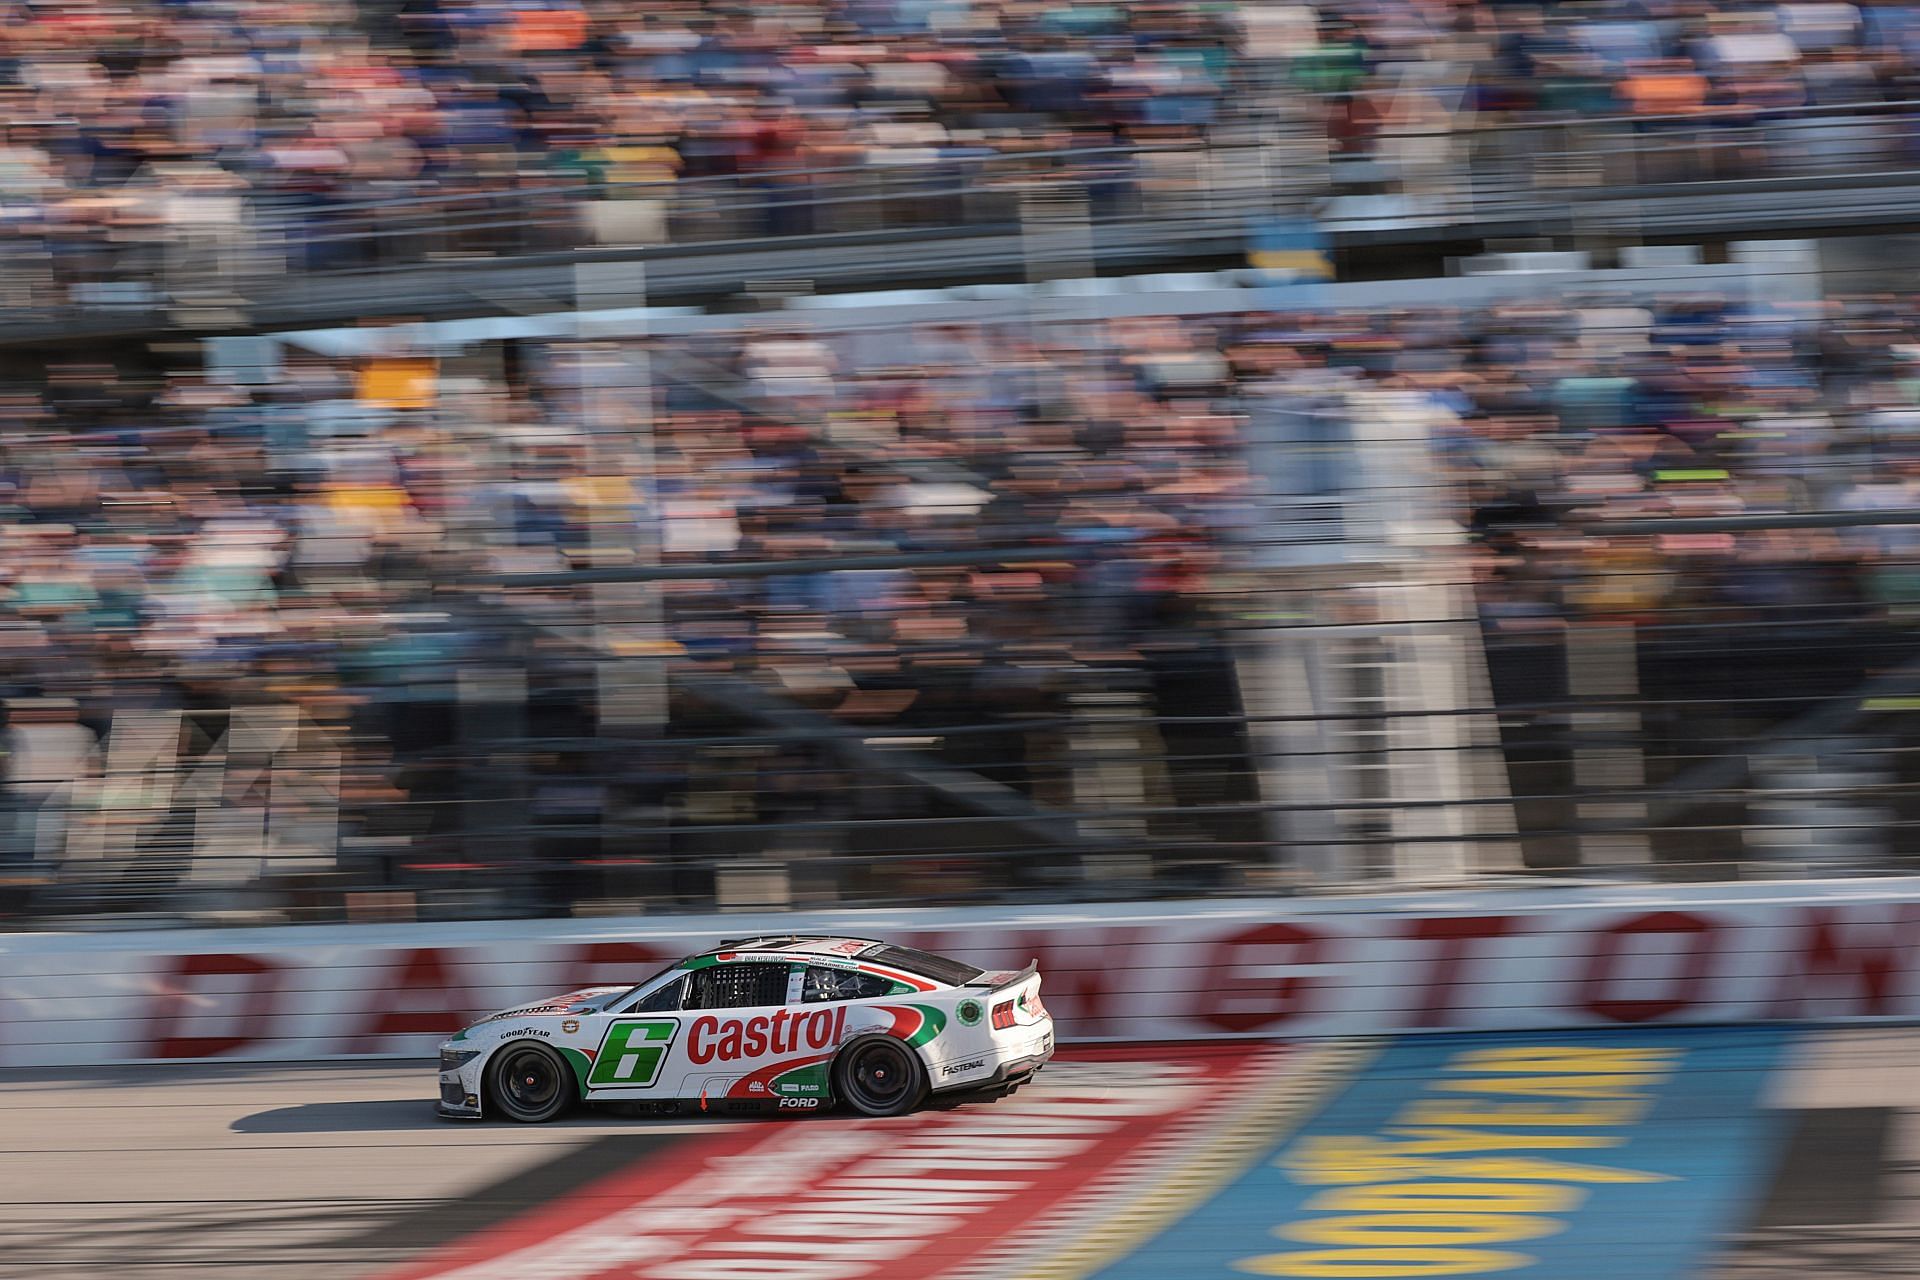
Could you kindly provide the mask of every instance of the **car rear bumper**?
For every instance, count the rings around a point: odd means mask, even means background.
[[[1055,1041],[1050,1031],[1039,1049],[1001,1061],[987,1077],[968,1080],[944,1089],[934,1089],[935,1096],[948,1097],[1003,1096],[1026,1082],[1050,1060],[1055,1050]]]
[[[1052,1057],[1052,1051],[1050,1047],[1045,1053],[1014,1060],[1004,1064],[989,1078],[988,1085],[1018,1085],[1030,1078]]]

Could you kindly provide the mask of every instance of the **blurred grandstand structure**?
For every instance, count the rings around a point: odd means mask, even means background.
[[[746,321],[697,336],[475,344],[431,355],[383,337],[379,353],[333,360],[285,347],[282,368],[137,375],[55,363],[42,394],[10,396],[7,645],[11,903],[32,913],[452,914],[1224,892],[1439,881],[1483,873],[1716,875],[1898,864],[1913,689],[1915,310],[1891,299],[1797,305],[1691,296],[1575,303],[1528,297],[1466,310],[1268,312],[838,330]]]
[[[11,23],[0,68],[0,693],[7,697],[0,813],[0,921],[378,919],[1249,893],[1553,876],[1714,877],[1910,867],[1920,687],[1920,304],[1909,228],[1920,205],[1920,9],[1845,4],[1633,7],[898,3],[775,6],[443,3],[105,7],[62,0]]]
[[[130,335],[166,325],[211,334],[358,322],[369,314],[446,318],[572,311],[580,269],[644,262],[654,302],[705,305],[754,298],[753,281],[795,281],[824,292],[1028,279],[1034,235],[1062,205],[1079,210],[1084,272],[1111,275],[1242,263],[1250,229],[1273,219],[1313,218],[1325,239],[1378,274],[1420,274],[1447,252],[1475,253],[1489,245],[1561,241],[1594,247],[1906,230],[1920,211],[1912,101],[1533,120],[1475,117],[1443,129],[1426,123],[1356,156],[1281,128],[1064,146],[859,148],[840,163],[758,172],[588,183],[510,175],[483,191],[433,182],[419,195],[373,190],[326,198],[247,190],[204,163],[175,176],[127,181],[113,199],[75,198],[71,217],[36,199],[22,203],[0,246],[0,340],[32,343]]]

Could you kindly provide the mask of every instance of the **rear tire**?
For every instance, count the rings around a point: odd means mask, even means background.
[[[541,1123],[554,1119],[565,1111],[573,1099],[577,1086],[571,1069],[561,1056],[544,1043],[520,1041],[512,1043],[497,1052],[488,1066],[489,1091],[495,1106],[509,1119],[523,1123]]]
[[[873,1036],[855,1042],[840,1053],[834,1064],[833,1087],[835,1095],[855,1111],[865,1116],[881,1117],[905,1114],[919,1106],[930,1092],[926,1070],[917,1052],[902,1042],[887,1036]]]

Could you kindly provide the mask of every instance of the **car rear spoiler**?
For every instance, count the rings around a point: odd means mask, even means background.
[[[978,978],[962,985],[969,988],[983,987],[997,990],[1017,985],[1036,975],[1038,971],[1038,960],[1033,958],[1025,968],[1017,972],[1008,971],[983,972]]]

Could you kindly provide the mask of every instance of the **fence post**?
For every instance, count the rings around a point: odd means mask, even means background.
[[[1643,718],[1637,708],[1577,710],[1570,717],[1574,735],[1573,766],[1576,795],[1590,791],[1620,792],[1643,789],[1647,780],[1642,742]],[[1639,698],[1637,634],[1632,622],[1606,621],[1571,625],[1566,632],[1567,687],[1571,698],[1627,702]],[[1651,841],[1644,831],[1584,831],[1577,837],[1581,866],[1600,866],[1651,863]],[[1609,797],[1575,800],[1576,820],[1583,825],[1590,823],[1645,824],[1648,809],[1643,801]],[[1600,744],[1586,740],[1600,736]]]
[[[628,564],[642,569],[659,564],[660,546],[654,475],[652,362],[645,348],[627,340],[594,345],[584,319],[579,337],[585,340],[574,349],[581,417],[580,428],[588,434],[588,484],[596,497],[590,509],[589,545],[595,565]],[[598,682],[597,709],[602,732],[616,736],[665,724],[668,700],[661,590],[657,582],[599,583],[592,587]],[[645,263],[635,261],[575,267],[575,294],[579,312],[646,304]]]
[[[1076,823],[1082,835],[1121,842],[1143,840],[1148,833],[1144,818],[1100,815],[1108,809],[1143,809],[1150,801],[1146,764],[1148,741],[1153,732],[1142,696],[1131,691],[1078,692],[1069,698],[1077,719],[1069,737],[1074,808],[1088,814]],[[1148,856],[1139,850],[1116,850],[1082,857],[1083,871],[1090,879],[1144,882],[1152,872]]]

